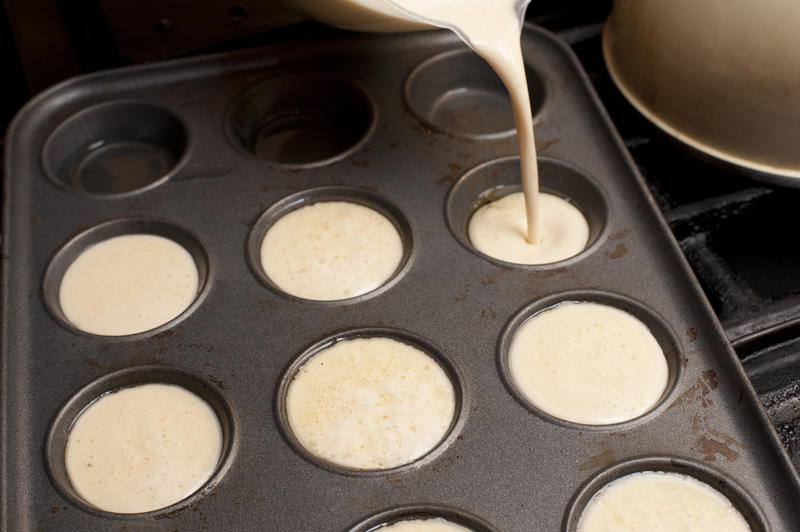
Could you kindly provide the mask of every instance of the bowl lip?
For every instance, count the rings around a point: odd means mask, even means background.
[[[93,199],[108,200],[129,198],[152,190],[162,185],[174,177],[186,164],[190,157],[190,153],[193,143],[193,135],[189,126],[182,116],[172,109],[158,102],[142,99],[130,98],[112,99],[90,104],[76,111],[57,124],[47,135],[41,147],[39,158],[42,169],[48,180],[63,190]],[[157,179],[141,187],[122,192],[102,193],[80,190],[69,185],[59,178],[55,170],[48,161],[48,155],[57,136],[71,123],[93,112],[101,112],[106,108],[119,107],[130,106],[148,107],[166,115],[177,123],[184,133],[184,140],[182,152],[180,156],[166,173]]]
[[[606,69],[612,82],[628,103],[660,133],[675,144],[689,153],[705,162],[733,171],[750,178],[777,185],[800,188],[800,168],[789,168],[777,167],[755,162],[743,157],[738,157],[703,143],[668,123],[635,96],[626,84],[624,78],[616,68],[615,56],[611,44],[611,36],[612,14],[604,22],[601,43],[602,53]]]
[[[361,16],[348,17],[354,13],[347,8],[345,2],[335,0],[327,2],[334,5],[339,9],[319,9],[317,6],[322,4],[314,0],[283,0],[287,5],[313,19],[338,28],[357,31],[384,32],[413,31],[436,29],[435,27],[425,22],[413,19],[387,3],[388,11],[380,11],[374,7],[378,2],[367,2],[363,0],[352,2],[357,5],[357,10]],[[368,11],[366,15],[361,13]]]

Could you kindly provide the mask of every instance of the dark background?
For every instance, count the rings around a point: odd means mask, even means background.
[[[0,128],[4,131],[12,117],[30,96],[64,79],[82,73],[138,63],[302,38],[334,30],[307,21],[275,0],[236,2],[221,0],[142,0],[130,1],[108,0],[4,0],[0,14],[0,62],[3,66],[6,92],[0,110]],[[534,0],[528,11],[528,19],[553,29],[604,20],[611,7],[611,0],[587,2],[571,0]]]

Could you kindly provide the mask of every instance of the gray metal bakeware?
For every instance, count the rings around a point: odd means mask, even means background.
[[[386,36],[350,35],[103,72],[67,81],[31,100],[11,125],[6,150],[2,253],[2,441],[0,526],[5,530],[234,530],[363,531],[409,516],[441,515],[479,531],[574,530],[583,505],[602,484],[628,472],[654,469],[685,472],[709,483],[733,500],[755,531],[795,531],[800,520],[800,483],[706,300],[590,85],[567,46],[536,26],[525,26],[522,40],[533,97],[543,188],[572,199],[591,223],[591,243],[581,255],[552,265],[520,266],[494,261],[472,250],[465,235],[467,219],[478,203],[518,187],[517,146],[505,93],[491,70],[449,32],[434,32]],[[423,459],[393,470],[352,472],[318,461],[298,446],[287,426],[282,400],[289,381],[302,358],[337,338],[378,334],[416,343],[437,359],[454,382],[458,413],[445,439]],[[118,515],[94,509],[79,499],[66,476],[63,457],[66,434],[79,412],[104,392],[143,382],[175,382],[203,396],[219,414],[225,437],[223,460],[207,485],[180,503],[146,514]],[[599,301],[627,310],[647,324],[664,349],[670,368],[670,385],[656,408],[638,419],[609,426],[578,425],[557,420],[525,403],[507,376],[505,350],[515,327],[538,310],[569,300]],[[313,302],[283,294],[266,279],[257,260],[259,240],[276,216],[300,205],[332,197],[374,206],[394,221],[406,245],[403,262],[387,285],[368,294],[339,302]],[[191,251],[202,278],[197,299],[180,317],[151,331],[119,338],[80,333],[62,316],[57,297],[60,278],[73,257],[98,240],[135,231],[169,236]]]

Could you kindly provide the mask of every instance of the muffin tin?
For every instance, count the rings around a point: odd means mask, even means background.
[[[345,36],[104,72],[68,81],[38,96],[16,117],[7,138],[3,216],[2,420],[0,528],[11,530],[181,529],[367,531],[398,518],[438,515],[481,531],[574,530],[580,510],[602,484],[628,472],[658,469],[692,474],[728,495],[756,531],[792,530],[800,520],[800,483],[712,312],[605,113],[568,48],[544,30],[525,25],[522,44],[533,94],[542,188],[571,199],[590,220],[590,244],[582,254],[552,265],[520,266],[491,259],[473,250],[465,235],[467,219],[478,204],[518,188],[517,145],[507,119],[505,97],[491,70],[449,32]],[[457,416],[444,440],[421,460],[393,470],[363,472],[343,470],[314,460],[296,446],[284,422],[282,394],[299,360],[335,338],[381,333],[426,346],[446,368],[458,391]],[[92,509],[75,495],[63,470],[63,444],[77,413],[102,393],[145,381],[181,384],[210,402],[224,426],[224,452],[219,467],[204,488],[178,504],[146,514],[120,515]],[[587,426],[556,420],[527,405],[508,381],[504,348],[517,323],[538,310],[565,300],[594,300],[624,308],[649,325],[668,357],[671,382],[659,405],[643,417],[610,426]],[[395,222],[406,246],[403,262],[390,282],[373,292],[339,302],[315,302],[284,295],[266,279],[253,255],[275,214],[330,196],[374,206]],[[75,330],[61,314],[56,296],[61,273],[81,249],[104,238],[131,232],[151,232],[173,238],[189,250],[201,270],[198,298],[181,316],[151,331],[123,337],[102,337]],[[117,175],[112,184],[98,173]]]

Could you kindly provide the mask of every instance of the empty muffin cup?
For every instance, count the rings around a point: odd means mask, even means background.
[[[664,403],[674,388],[680,368],[675,338],[657,315],[637,302],[626,297],[604,292],[573,292],[544,298],[525,308],[510,321],[501,337],[499,359],[501,374],[512,393],[532,411],[553,422],[582,429],[588,427],[602,428],[634,420],[643,420]]]
[[[515,125],[508,93],[502,82],[486,61],[469,49],[459,49],[442,53],[426,60],[417,66],[408,76],[404,90],[407,104],[417,119],[429,128],[460,138],[486,140],[510,136],[515,133]],[[545,83],[533,69],[526,67],[526,75],[535,119],[545,100]]]
[[[564,528],[566,532],[604,532],[610,530],[652,530],[656,529],[675,530],[723,530],[733,532],[764,532],[769,529],[760,510],[748,493],[728,477],[705,464],[676,457],[655,456],[635,458],[616,464],[602,471],[588,482],[577,494],[568,509]]]
[[[580,259],[599,243],[607,225],[608,203],[599,185],[591,178],[572,166],[554,159],[539,157],[541,225],[542,241],[536,245],[528,245],[524,204],[521,193],[520,157],[510,156],[485,162],[467,171],[453,186],[446,199],[446,218],[452,233],[464,246],[488,260],[510,266],[529,268],[548,267],[553,264],[564,265]],[[490,215],[481,220],[483,227],[476,233],[474,221],[486,213]],[[475,240],[477,233],[485,242]]]
[[[142,366],[121,370],[95,380],[76,394],[62,407],[49,431],[45,447],[47,464],[53,481],[66,496],[90,511],[119,514],[137,514],[155,512],[209,492],[224,473],[231,459],[235,436],[231,410],[218,389],[204,380],[176,368],[153,366]]]
[[[433,346],[423,339],[404,331],[379,328],[355,330],[328,338],[314,345],[292,363],[281,382],[278,392],[278,418],[287,438],[299,452],[322,467],[344,474],[363,474],[383,472],[431,459],[442,446],[460,419],[463,391],[455,367]]]
[[[312,74],[288,74],[271,79],[252,87],[237,98],[229,110],[227,123],[229,136],[234,144],[257,159],[291,168],[314,167],[332,163],[354,152],[364,143],[375,126],[376,118],[375,107],[370,97],[361,89],[350,82],[331,77]]]
[[[183,124],[170,112],[152,104],[134,101],[100,103],[77,113],[58,126],[46,141],[43,150],[43,165],[46,173],[57,184],[90,195],[114,196],[155,186],[173,174],[186,149],[187,135]]]
[[[174,320],[196,306],[208,280],[208,258],[198,240],[183,229],[164,221],[141,219],[121,219],[105,222],[76,236],[57,252],[46,270],[43,285],[43,296],[51,313],[63,324],[83,332],[103,336],[125,336],[155,330]]]

